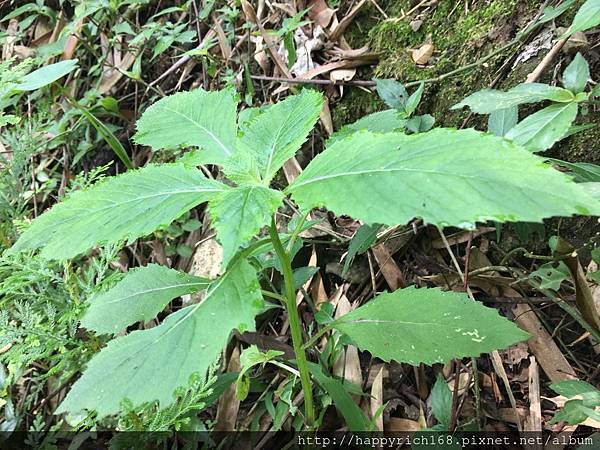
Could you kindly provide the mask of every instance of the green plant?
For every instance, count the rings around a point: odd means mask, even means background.
[[[585,92],[590,73],[587,61],[578,53],[563,73],[562,80],[564,88],[538,83],[526,83],[520,84],[505,92],[492,89],[485,89],[469,96],[452,108],[456,109],[467,106],[475,113],[490,114],[488,125],[491,132],[509,139],[533,152],[538,152],[549,149],[555,142],[590,126],[572,125],[576,118],[581,104],[592,100],[596,95],[595,91]],[[553,103],[518,122],[518,105],[548,101]]]
[[[540,222],[545,217],[579,214],[588,215],[600,213],[600,205],[584,184],[578,184],[527,150],[503,138],[471,130],[439,129],[408,135],[397,132],[374,133],[362,130],[331,142],[283,192],[270,188],[272,179],[305,140],[319,116],[322,105],[321,95],[309,90],[237,119],[237,99],[232,89],[209,93],[199,89],[166,97],[147,109],[137,124],[136,142],[158,149],[188,146],[202,148],[176,163],[150,166],[106,179],[85,190],[71,193],[68,198],[34,220],[8,253],[37,250],[41,258],[65,260],[81,254],[96,246],[136,239],[168,225],[195,206],[207,202],[217,235],[224,249],[223,274],[215,280],[205,280],[152,264],[127,273],[117,284],[91,298],[81,324],[99,334],[113,334],[139,321],[155,317],[172,299],[184,293],[206,289],[204,300],[170,313],[159,326],[115,338],[93,358],[56,412],[96,411],[99,418],[120,412],[123,399],[134,407],[157,400],[161,409],[174,403],[174,392],[195,376],[203,376],[219,357],[233,330],[254,330],[255,317],[267,309],[263,295],[279,300],[288,315],[297,370],[304,395],[304,422],[310,428],[316,421],[311,377],[328,392],[352,429],[370,429],[370,422],[352,401],[341,383],[327,375],[319,364],[308,363],[305,351],[334,329],[360,348],[383,360],[431,364],[506,347],[528,336],[495,312],[459,293],[409,288],[383,294],[338,319],[325,321],[307,337],[296,306],[295,280],[290,259],[310,210],[325,206],[336,213],[349,215],[371,224],[395,225],[419,217],[427,224],[471,228],[483,220]],[[281,294],[261,290],[259,256],[273,252],[284,281]],[[305,215],[283,234],[274,215],[288,195]],[[219,164],[228,180],[207,179],[195,166],[202,164]],[[569,91],[538,87],[543,92],[573,97]],[[270,354],[260,362],[280,360],[280,355]],[[269,235],[259,237],[266,226]]]
[[[550,387],[558,394],[569,399],[564,404],[563,409],[557,412],[550,423],[564,421],[572,425],[578,424],[583,422],[589,418],[600,423],[600,391],[590,384],[580,380],[568,380],[553,384]]]

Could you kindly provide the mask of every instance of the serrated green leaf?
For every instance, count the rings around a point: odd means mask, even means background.
[[[587,62],[579,52],[572,61],[569,65],[568,65],[563,74],[563,86],[576,94],[584,91],[585,87],[590,76],[589,66]]]
[[[378,94],[385,103],[392,108],[403,111],[408,98],[408,94],[404,86],[404,85],[393,79],[379,79],[375,78],[376,88]]]
[[[488,131],[499,137],[505,136],[509,130],[513,128],[518,122],[518,106],[513,106],[511,107],[494,111],[488,116]]]
[[[303,90],[300,94],[292,96],[270,107],[264,112],[252,120],[244,132],[238,139],[236,152],[246,153],[254,156],[261,177],[264,182],[269,182],[287,160],[292,157],[306,139],[318,119],[323,103],[322,95],[317,92],[310,90]]]
[[[600,0],[587,0],[579,9],[575,16],[567,34],[569,36],[575,33],[587,30],[599,24],[600,24]]]
[[[90,305],[81,319],[81,325],[102,334],[119,332],[135,322],[151,320],[174,298],[187,294],[191,294],[208,287],[210,281],[159,265],[149,263],[149,265],[129,271],[122,280],[105,292],[93,296],[89,301]]]
[[[187,386],[190,376],[195,373],[204,375],[208,369],[219,357],[233,329],[237,329],[241,332],[255,329],[254,316],[263,310],[263,301],[255,270],[245,261],[240,261],[211,285],[202,303],[186,307],[171,315],[160,325],[148,330],[136,331],[113,340],[98,354],[93,357],[83,375],[73,386],[55,413],[74,413],[84,410],[95,410],[100,418],[120,411],[120,403],[127,398],[136,408],[143,403],[158,400],[161,409],[173,403],[175,389]]]
[[[551,100],[557,102],[570,102],[574,100],[574,96],[569,90],[540,83],[524,83],[516,86],[506,92],[492,89],[485,89],[472,94],[459,103],[453,106],[452,109],[457,109],[467,106],[475,113],[488,114],[495,111],[529,103],[533,103],[547,100]]]
[[[438,289],[423,289],[408,288],[382,294],[366,304],[334,321],[331,325],[348,336],[361,350],[369,351],[373,356],[389,361],[407,362],[414,365],[421,363],[429,364],[446,362],[451,359],[474,356],[494,350],[506,348],[515,343],[527,339],[528,335],[506,319],[501,317],[495,309],[488,308],[460,293],[442,291]]]
[[[13,88],[18,91],[32,91],[50,84],[66,75],[75,69],[78,61],[77,59],[71,59],[62,61],[42,67],[24,76],[18,84]]]
[[[363,117],[354,123],[346,125],[332,135],[327,142],[330,145],[337,141],[345,138],[353,134],[357,131],[364,130],[376,133],[383,133],[403,130],[407,122],[407,120],[403,114],[394,109],[383,110]]]
[[[359,132],[344,140],[336,142],[314,159],[287,190],[303,210],[325,206],[339,214],[345,214],[368,223],[395,225],[405,223],[416,217],[421,217],[425,223],[447,226],[472,227],[476,222],[489,220],[538,222],[547,217],[577,214],[596,215],[600,212],[600,205],[587,191],[564,174],[543,163],[543,159],[501,138],[471,130],[457,130],[438,128],[429,132],[409,136],[396,133],[377,135],[366,132]]]
[[[142,169],[131,171],[119,176],[107,178],[88,189],[75,192],[36,219],[8,252],[13,253],[20,251],[40,249],[40,255],[47,259],[65,259],[73,257],[96,245],[114,243],[127,239],[134,239],[148,234],[163,226],[167,226],[174,220],[193,207],[208,200],[228,188],[224,185],[206,178],[196,169],[179,164],[157,165],[148,166]]]
[[[133,138],[136,143],[150,146],[156,150],[164,148],[175,148],[181,146],[196,146],[204,149],[204,163],[222,164],[234,151],[237,130],[236,119],[237,102],[234,91],[229,89],[218,91],[207,92],[201,89],[185,92],[180,92],[157,101],[145,111],[137,122],[137,132]]]
[[[438,374],[437,378],[431,393],[431,408],[436,419],[443,425],[444,429],[448,429],[450,425],[452,413],[452,394],[444,378],[441,374]]]
[[[545,150],[549,148],[556,142],[565,136],[577,115],[578,107],[576,103],[555,104],[551,105],[533,114],[528,116],[511,129],[505,136],[507,138],[533,152],[537,152]]]
[[[248,242],[259,230],[270,222],[272,215],[282,203],[283,199],[282,193],[263,186],[251,185],[232,188],[217,195],[210,203],[210,210],[219,241],[223,247],[223,261],[224,267],[241,246]]]

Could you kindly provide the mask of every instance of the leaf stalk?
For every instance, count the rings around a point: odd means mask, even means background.
[[[276,254],[280,261],[282,267],[285,287],[285,300],[284,304],[288,314],[292,342],[300,377],[301,384],[304,396],[305,416],[307,425],[312,428],[315,418],[311,380],[305,352],[303,346],[302,328],[299,315],[296,304],[296,300],[292,267],[289,255],[284,248],[278,234],[275,220],[273,217],[269,232],[272,243]]]

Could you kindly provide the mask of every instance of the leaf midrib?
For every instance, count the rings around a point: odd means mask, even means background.
[[[208,129],[190,117],[178,111],[167,106],[162,106],[165,110],[173,113],[185,119],[195,125],[202,130],[212,138],[223,150],[227,156],[230,156],[232,153],[223,143],[217,136]]]

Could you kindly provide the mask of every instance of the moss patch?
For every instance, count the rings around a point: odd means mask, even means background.
[[[418,18],[424,22],[416,32],[411,27],[409,18],[401,21],[384,20],[374,7],[366,8],[357,18],[345,35],[352,46],[357,47],[368,44],[372,50],[380,53],[380,61],[373,74],[378,77],[397,79],[402,82],[416,81],[435,77],[475,61],[513,38],[516,32],[523,27],[530,15],[535,9],[529,3],[516,0],[480,0],[474,3],[469,11],[464,11],[464,3],[451,0],[442,0],[424,16]],[[460,76],[427,86],[421,111],[432,114],[441,125],[456,126],[468,112],[462,111],[449,111],[449,108],[467,95],[488,85],[496,75],[495,71],[507,55],[499,55],[476,70],[463,72]],[[412,60],[410,50],[423,44],[430,37],[436,51],[428,66],[418,67]],[[379,3],[391,18],[398,17],[411,8],[411,1],[391,1]],[[339,103],[338,107],[357,114],[346,117],[352,121],[360,117],[364,108],[352,106],[353,98],[348,96]]]

